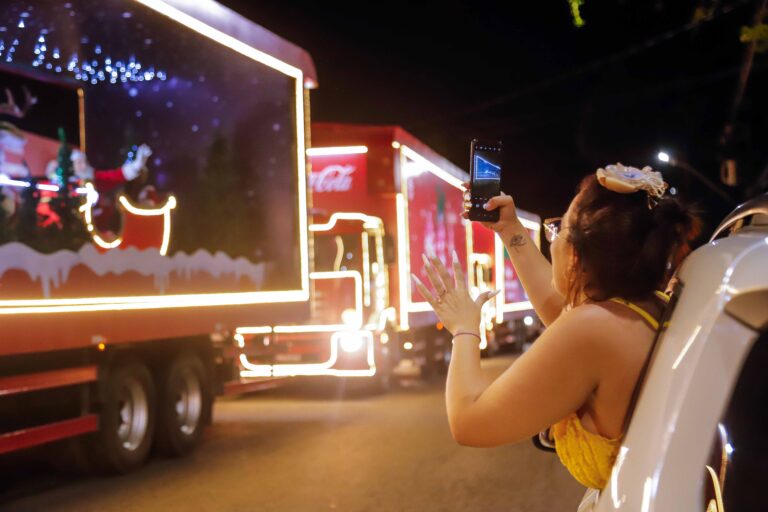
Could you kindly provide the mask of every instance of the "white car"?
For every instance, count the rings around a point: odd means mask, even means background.
[[[580,510],[650,512],[768,511],[768,198],[767,194],[742,205],[724,220],[709,243],[693,252],[681,266],[676,304],[672,306],[669,326],[657,343],[650,368],[625,439],[608,484],[592,507],[585,506]]]

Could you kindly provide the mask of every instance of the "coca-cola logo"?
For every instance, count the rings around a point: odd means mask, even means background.
[[[346,192],[351,189],[353,180],[352,175],[356,170],[356,166],[352,165],[344,165],[334,164],[326,167],[320,171],[311,173],[310,178],[310,186],[315,193],[332,192]]]

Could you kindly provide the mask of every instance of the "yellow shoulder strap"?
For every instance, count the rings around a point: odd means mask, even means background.
[[[610,300],[616,303],[621,304],[629,308],[638,314],[655,330],[659,330],[659,325],[657,320],[646,311],[640,307],[633,303],[621,298],[611,298]]]

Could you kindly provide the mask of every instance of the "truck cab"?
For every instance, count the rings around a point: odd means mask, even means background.
[[[336,212],[327,217],[327,221],[310,225],[309,230],[313,236],[314,271],[310,275],[312,300],[310,320],[300,325],[241,327],[238,331],[244,377],[328,376],[343,377],[375,377],[377,382],[387,387],[397,356],[396,333],[394,326],[394,311],[389,305],[389,269],[386,236],[381,218],[356,213]]]

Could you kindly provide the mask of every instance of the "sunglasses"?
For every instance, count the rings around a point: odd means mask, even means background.
[[[552,243],[554,239],[558,237],[561,230],[562,217],[557,217],[553,218],[548,218],[543,221],[543,225],[545,232],[545,237],[548,243]]]

